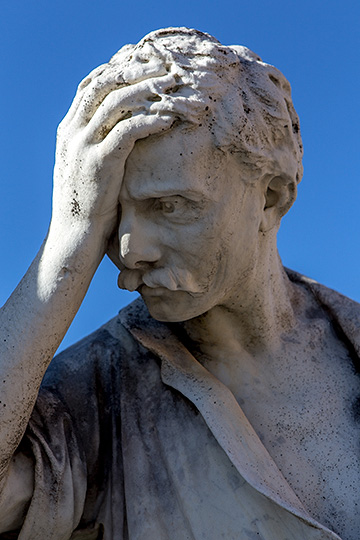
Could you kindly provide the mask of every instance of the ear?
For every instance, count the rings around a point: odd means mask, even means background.
[[[265,202],[263,210],[263,214],[260,226],[260,231],[265,232],[275,227],[278,227],[281,219],[291,207],[297,196],[297,184],[294,179],[286,176],[276,176],[267,181],[265,187]]]

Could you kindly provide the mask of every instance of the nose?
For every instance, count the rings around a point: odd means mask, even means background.
[[[128,212],[125,214],[123,213],[119,228],[119,253],[121,262],[129,269],[137,269],[156,262],[160,259],[160,250],[159,243],[153,226],[140,217]]]

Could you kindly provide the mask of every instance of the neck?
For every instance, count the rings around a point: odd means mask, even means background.
[[[281,336],[293,329],[296,322],[292,303],[294,292],[294,287],[290,282],[282,266],[275,244],[268,242],[266,246],[259,246],[261,255],[246,276],[242,278],[239,286],[223,304],[216,306],[206,313],[194,319],[185,322],[184,327],[191,340],[199,345],[202,352],[207,355],[216,357],[216,351],[227,352],[244,352],[256,356],[273,352],[277,350],[281,342]]]

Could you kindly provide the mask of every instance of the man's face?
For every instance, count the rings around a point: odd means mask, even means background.
[[[241,172],[231,156],[215,149],[207,128],[185,131],[178,128],[169,133],[138,142],[128,159],[120,199],[122,214],[119,230],[120,258],[125,267],[119,278],[119,287],[140,291],[153,318],[169,322],[182,321],[201,315],[217,305],[223,305],[231,309],[241,300],[241,290],[254,266],[257,256],[259,229],[263,200],[257,188],[241,180]]]

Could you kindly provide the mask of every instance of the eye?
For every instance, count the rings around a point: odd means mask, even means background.
[[[152,208],[160,219],[165,219],[169,222],[184,223],[188,223],[198,220],[201,214],[203,206],[203,203],[194,201],[179,195],[171,195],[153,199]]]
[[[183,207],[185,203],[183,198],[179,196],[172,196],[170,197],[157,199],[155,203],[155,208],[164,214],[173,214],[179,212]]]
[[[171,202],[167,201],[160,201],[161,206],[161,210],[165,213],[172,213],[175,211],[176,207],[176,203]]]

